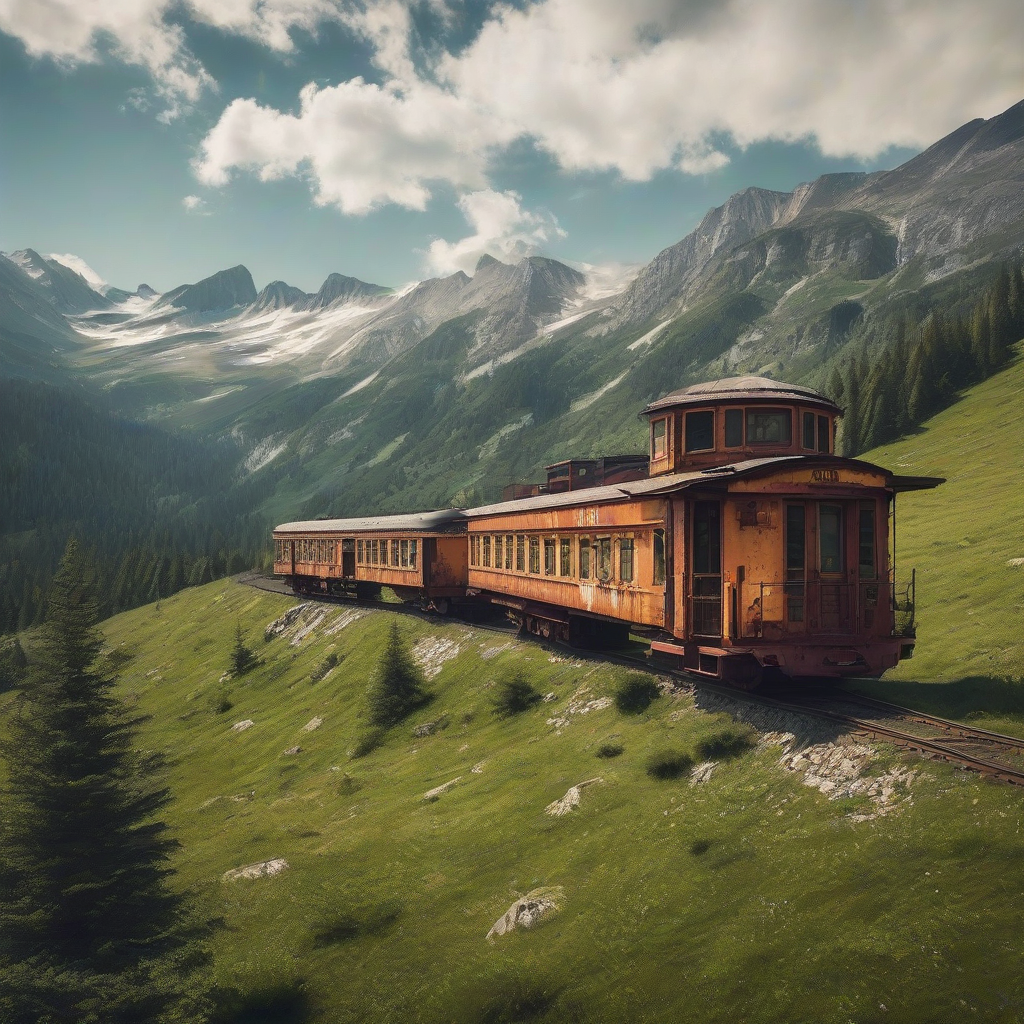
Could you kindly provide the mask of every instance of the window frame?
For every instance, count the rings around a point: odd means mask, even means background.
[[[572,538],[567,536],[559,537],[558,548],[558,561],[559,575],[564,578],[572,578],[575,576],[573,558],[573,547]]]
[[[619,568],[618,579],[624,583],[635,583],[636,572],[635,561],[635,547],[634,538],[630,536],[618,538],[618,556]],[[627,563],[628,565],[628,577],[627,574]]]
[[[615,577],[614,551],[611,535],[595,537],[596,558],[595,577],[600,583],[610,583]],[[601,574],[606,570],[606,575]]]
[[[657,461],[668,457],[668,417],[664,416],[651,421],[651,457],[652,461]],[[662,443],[662,450],[658,452],[658,445],[659,439]],[[659,424],[661,428],[661,432],[659,436],[658,430]]]
[[[527,547],[525,535],[516,535],[516,566],[515,571],[522,573],[527,572]]]
[[[543,575],[548,576],[555,576],[557,568],[557,537],[543,537]]]
[[[590,536],[580,537],[577,545],[578,553],[579,579],[584,580],[589,580],[593,578],[593,549]]]
[[[540,537],[536,535],[530,535],[528,539],[528,570],[530,574],[537,575],[541,574],[541,554]]]
[[[683,442],[684,453],[690,453],[708,452],[716,450],[715,437],[715,429],[716,425],[715,410],[696,410],[687,412],[684,419]],[[700,417],[710,417],[710,444],[702,447],[691,447],[691,431],[690,427],[691,421],[695,421]]]
[[[789,407],[761,406],[746,407],[745,426],[745,433],[746,445],[752,447],[793,447],[793,409]],[[784,432],[789,436],[776,440],[757,440],[751,438],[751,418],[756,416],[776,416],[783,417],[788,429]]]

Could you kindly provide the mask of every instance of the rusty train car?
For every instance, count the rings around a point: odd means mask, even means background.
[[[645,472],[632,463],[609,484],[599,472],[588,479],[565,462],[554,465],[548,486],[532,486],[531,495],[473,509],[284,524],[275,530],[275,570],[299,592],[347,593],[368,598],[387,585],[402,598],[445,614],[451,607],[483,604],[504,607],[528,632],[582,646],[616,646],[636,632],[650,640],[651,653],[689,671],[748,689],[768,676],[798,679],[880,675],[914,652],[914,573],[898,584],[895,571],[896,494],[936,487],[942,479],[896,475],[876,465],[835,455],[836,424],[843,410],[814,390],[759,377],[735,377],[689,387],[654,401],[641,412],[649,420],[650,450]]]

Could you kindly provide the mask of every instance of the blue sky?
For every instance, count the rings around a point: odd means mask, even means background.
[[[107,282],[131,289],[144,280],[161,291],[240,262],[249,267],[258,286],[279,278],[313,291],[332,270],[391,286],[473,265],[483,250],[505,259],[532,250],[584,265],[644,262],[693,228],[707,209],[747,185],[787,190],[826,171],[891,167],[972,117],[994,115],[1024,97],[1024,28],[1016,5],[998,0],[979,5],[962,0],[778,0],[772,6],[750,0],[539,0],[514,6],[440,1],[356,3],[343,0],[108,0],[94,7],[70,0],[0,0],[0,248],[78,254]]]

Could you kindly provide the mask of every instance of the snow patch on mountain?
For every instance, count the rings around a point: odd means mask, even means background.
[[[255,446],[244,462],[244,467],[247,472],[254,473],[268,465],[287,449],[287,439],[281,440],[283,435],[279,433],[270,436]]]

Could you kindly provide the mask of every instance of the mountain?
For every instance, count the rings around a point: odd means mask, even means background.
[[[82,275],[52,258],[45,258],[33,249],[23,249],[4,255],[34,281],[57,311],[66,314],[75,314],[93,310],[109,308],[112,304],[109,299],[92,288]]]
[[[248,306],[257,300],[257,293],[250,273],[244,266],[239,265],[230,269],[218,272],[193,284],[180,286],[164,294],[157,304],[163,307],[170,306],[194,312],[209,312],[229,309],[236,306]]]
[[[302,306],[311,298],[309,294],[283,281],[272,281],[261,290],[252,306],[253,311],[280,309],[288,307],[298,308]]]
[[[317,310],[333,305],[380,297],[391,293],[391,289],[335,273],[331,273],[316,294],[308,298],[303,308],[310,310]]]

